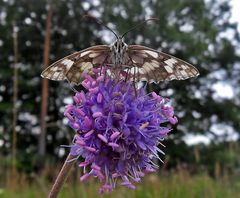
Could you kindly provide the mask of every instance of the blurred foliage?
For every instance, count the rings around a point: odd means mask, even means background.
[[[222,82],[234,87],[238,87],[240,83],[239,49],[239,35],[236,24],[230,22],[231,10],[228,0],[223,1],[211,0],[197,0],[193,1],[187,0],[163,0],[159,1],[155,0],[124,0],[120,1],[112,0],[62,0],[53,2],[53,20],[52,25],[50,62],[54,62],[60,58],[73,52],[97,44],[109,44],[114,40],[114,36],[102,26],[91,20],[83,19],[83,15],[90,14],[98,17],[117,32],[122,33],[135,25],[152,16],[159,18],[159,22],[150,23],[127,34],[125,41],[129,44],[140,44],[172,54],[196,65],[201,74],[197,79],[192,79],[179,82],[173,81],[149,86],[149,89],[159,91],[161,95],[171,98],[180,123],[174,129],[170,137],[166,142],[167,146],[166,151],[171,158],[170,167],[175,167],[180,160],[194,165],[195,161],[193,150],[183,141],[183,137],[189,133],[211,135],[213,145],[201,147],[201,163],[211,169],[216,161],[226,164],[236,163],[236,156],[231,156],[223,138],[219,147],[219,137],[212,132],[212,125],[222,124],[222,130],[227,131],[224,127],[230,127],[233,131],[240,132],[240,89],[234,89],[234,97],[229,99],[216,97],[213,85],[218,82]],[[43,0],[39,1],[31,0],[9,0],[0,2],[0,93],[0,137],[1,155],[8,159],[11,155],[12,111],[13,79],[13,49],[12,28],[13,22],[18,26],[19,46],[19,61],[17,65],[19,69],[18,133],[17,150],[18,168],[27,172],[40,168],[44,160],[37,157],[37,144],[40,131],[39,121],[41,94],[41,80],[40,75],[42,68],[43,44],[47,9],[47,2]],[[61,144],[70,144],[74,134],[63,122],[63,109],[67,102],[66,98],[73,95],[67,82],[50,82],[49,84],[49,108],[47,120],[48,124],[47,133],[47,158],[53,161],[60,157],[65,156],[60,147]]]
[[[130,198],[175,198],[204,198],[202,197],[211,198],[238,198],[240,193],[239,188],[239,183],[235,182],[226,181],[222,182],[214,180],[208,176],[204,174],[199,176],[190,177],[186,171],[182,170],[181,172],[171,176],[163,176],[159,177],[155,175],[147,176],[142,183],[137,185],[136,190],[128,189],[124,187],[119,187],[115,189],[112,193],[106,194],[105,193],[104,197],[109,198],[113,197],[116,198],[123,198],[121,197]],[[87,198],[98,197],[100,196],[98,192],[99,184],[97,184],[92,180],[84,184],[82,182],[80,186],[78,181],[75,185],[73,182],[69,181],[65,184],[59,195],[59,198],[72,198],[78,197]],[[25,183],[24,188],[19,188],[17,191],[13,192],[12,189],[0,189],[0,198],[27,198],[25,197],[34,198],[38,198],[47,197],[47,186],[41,179],[43,178],[39,178],[33,182],[34,185],[29,186]]]

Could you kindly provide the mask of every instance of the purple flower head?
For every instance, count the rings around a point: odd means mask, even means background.
[[[65,115],[69,121],[69,126],[76,131],[73,144],[70,151],[72,155],[84,157],[84,161],[78,165],[84,169],[84,173],[79,180],[83,181],[92,176],[97,177],[104,185],[100,188],[100,192],[110,192],[116,185],[117,179],[121,179],[121,185],[133,189],[135,188],[134,183],[138,183],[144,175],[144,173],[155,171],[158,167],[154,162],[154,158],[160,159],[158,153],[164,153],[158,147],[159,142],[169,133],[171,129],[161,124],[169,122],[175,125],[177,121],[172,107],[166,105],[169,99],[165,99],[153,92],[150,94],[146,94],[144,89],[140,88],[135,92],[132,83],[120,80],[114,81],[99,74],[99,70],[95,70],[96,80],[89,75],[85,75],[85,79],[81,84],[87,89],[86,94],[82,91],[75,94],[73,105],[68,105],[65,110]]]

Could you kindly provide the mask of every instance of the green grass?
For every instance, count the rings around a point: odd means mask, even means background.
[[[141,183],[137,184],[137,189],[133,190],[127,189],[123,187],[119,187],[109,194],[102,196],[108,198],[176,198],[240,198],[240,192],[239,183],[227,181],[227,182],[213,180],[209,176],[205,175],[196,176],[192,177],[187,174],[177,174],[170,176],[165,176],[157,177],[156,175],[152,175],[144,179]],[[90,182],[84,183],[80,183],[71,184],[67,181],[62,190],[58,198],[94,198],[99,197],[98,191],[99,185],[92,180]],[[14,192],[10,189],[0,189],[0,198],[43,198],[47,197],[47,192],[51,185],[45,185],[38,182],[31,185],[20,188]]]

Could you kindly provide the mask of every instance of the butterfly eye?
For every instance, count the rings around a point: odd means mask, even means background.
[[[116,41],[114,44],[114,48],[117,49],[118,49],[118,43]]]

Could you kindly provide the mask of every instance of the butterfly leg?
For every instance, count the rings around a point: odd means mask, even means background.
[[[104,68],[107,67],[102,64],[101,65],[100,70],[100,76],[104,75],[105,77],[106,74],[106,70],[108,70]]]
[[[129,76],[130,68],[127,68],[125,79],[125,83],[127,81],[130,75]]]
[[[137,98],[137,93],[136,80],[136,68],[134,65],[134,70],[133,83],[135,95]]]
[[[100,77],[102,75],[102,71],[103,67],[101,63],[100,72]]]
[[[111,67],[110,68],[107,64],[104,69],[103,67],[103,69],[104,75],[103,73],[104,79],[104,83],[107,78],[108,77],[112,78],[112,74]]]

